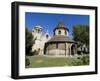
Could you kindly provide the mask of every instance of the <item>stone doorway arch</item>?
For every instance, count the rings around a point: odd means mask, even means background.
[[[73,44],[71,46],[71,54],[72,56],[76,54],[76,46],[77,45]]]

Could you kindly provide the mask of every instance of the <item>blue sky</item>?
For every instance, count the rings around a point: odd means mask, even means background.
[[[52,34],[53,36],[53,30],[57,25],[60,21],[64,22],[65,26],[69,29],[69,33],[70,37],[72,34],[73,26],[77,24],[80,24],[89,25],[89,16],[87,15],[80,15],[76,14],[78,15],[66,14],[58,14],[44,13],[40,13],[26,12],[25,15],[25,25],[31,32],[32,30],[36,25],[40,25],[44,30],[45,32],[47,29],[51,36]]]

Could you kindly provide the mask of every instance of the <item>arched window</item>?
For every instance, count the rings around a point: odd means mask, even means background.
[[[60,31],[59,29],[58,34],[61,35],[61,30]]]
[[[56,43],[56,48],[58,48],[58,43]]]
[[[65,31],[65,35],[67,35],[66,29]]]
[[[48,39],[48,37],[50,36],[46,35],[46,39]]]
[[[40,33],[40,30],[38,28],[37,32]]]

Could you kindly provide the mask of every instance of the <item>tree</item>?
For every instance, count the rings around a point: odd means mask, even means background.
[[[75,25],[73,28],[73,39],[78,42],[78,51],[77,49],[78,54],[85,53],[86,54],[87,53],[88,55],[89,51],[89,26],[87,25]]]
[[[25,43],[26,55],[30,55],[32,50],[33,40],[33,36],[31,32],[26,28],[25,31],[25,38],[26,42]]]
[[[87,46],[89,46],[89,26],[85,25],[75,25],[73,28],[73,39],[78,42],[80,42],[86,45]]]

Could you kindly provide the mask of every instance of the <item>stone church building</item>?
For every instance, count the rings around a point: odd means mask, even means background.
[[[50,40],[51,37],[50,36],[48,32],[49,31],[43,32],[43,28],[40,26],[35,26],[32,31],[32,34],[34,38],[33,40],[35,41],[33,44],[32,49],[33,53],[36,49],[36,51],[39,51],[39,55],[43,55],[44,53],[44,49],[45,43],[49,40]]]
[[[35,43],[32,48],[34,51],[34,49],[39,50],[40,50],[40,53],[38,54],[43,55],[57,55],[61,56],[59,55],[66,56],[71,56],[77,54],[77,43],[69,37],[69,29],[66,27],[65,26],[63,22],[59,22],[57,26],[54,28],[53,33],[54,34],[53,37],[50,37],[49,33],[47,31],[44,35],[42,32],[42,28],[40,26],[36,26],[33,31],[32,33],[35,37],[36,38]]]

